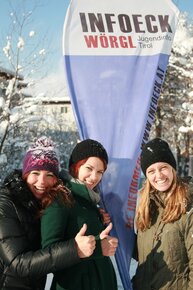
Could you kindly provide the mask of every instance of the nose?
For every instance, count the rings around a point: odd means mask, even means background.
[[[90,176],[90,177],[94,183],[96,180],[97,182],[98,178],[97,173],[93,171]]]
[[[156,176],[157,178],[161,178],[163,174],[162,173],[160,170],[156,170]]]
[[[38,177],[38,182],[40,185],[44,185],[46,182],[46,176],[44,174],[40,174]]]

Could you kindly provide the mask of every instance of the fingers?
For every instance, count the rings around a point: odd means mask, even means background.
[[[87,225],[85,223],[77,234],[75,238],[77,249],[78,255],[80,258],[84,258],[88,257],[92,255],[95,249],[96,245],[95,237],[92,235],[86,236]],[[102,251],[104,256],[112,256],[115,254],[118,244],[118,239],[114,237],[109,236],[110,231],[111,231],[113,226],[111,222],[101,233],[100,235]]]
[[[112,229],[113,226],[111,222],[105,229],[106,230],[103,230],[100,234],[100,238],[101,240],[105,238],[107,238],[107,237]]]
[[[107,238],[109,243],[112,247],[113,247],[117,248],[118,244],[118,239],[114,237],[109,237]]]
[[[86,232],[87,228],[87,226],[85,223],[77,234],[77,236],[84,236]]]
[[[77,249],[78,255],[80,258],[84,258],[88,257],[92,255],[95,249],[96,245],[95,237],[93,236],[80,236],[77,238],[76,236],[75,240],[77,245]]]
[[[102,251],[104,256],[113,256],[115,254],[118,244],[118,239],[114,237],[110,237],[110,236],[105,239],[101,240],[101,245]]]
[[[92,235],[86,236],[87,225],[85,223],[77,234],[75,238],[76,245],[77,249],[78,256],[81,258],[85,258],[90,256],[92,255],[94,250],[95,250],[96,244],[95,237]]]
[[[113,226],[111,222],[106,228],[105,230],[108,235],[112,229]]]

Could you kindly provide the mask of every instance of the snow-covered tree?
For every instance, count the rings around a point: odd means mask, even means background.
[[[46,135],[51,137],[55,136],[54,140],[61,148],[62,159],[62,164],[67,165],[67,157],[73,145],[78,140],[77,131],[75,125],[71,124],[71,129],[68,124],[63,117],[63,125],[59,125],[59,117],[51,113],[49,115],[45,112],[41,113],[41,109],[44,98],[36,94],[32,96],[28,91],[26,94],[26,86],[29,90],[39,80],[46,76],[47,70],[45,63],[50,55],[49,44],[47,40],[47,36],[43,37],[40,34],[36,23],[34,29],[33,13],[41,5],[41,1],[35,0],[31,2],[32,7],[31,11],[27,11],[25,7],[25,0],[19,3],[9,2],[15,5],[13,8],[10,4],[10,26],[5,35],[2,34],[3,41],[0,45],[1,68],[5,74],[5,78],[0,80],[0,167],[1,173],[0,182],[3,180],[7,172],[15,168],[21,167],[21,163],[22,157],[28,145],[36,138],[42,135]],[[43,97],[46,93],[49,83],[44,86]],[[50,98],[54,98],[56,92],[52,92]],[[62,90],[58,87],[57,94]]]
[[[193,153],[192,149],[193,145],[191,138],[193,135],[193,26],[192,22],[188,20],[188,15],[183,13],[180,17],[179,22],[174,41],[167,71],[161,95],[159,101],[154,124],[152,130],[152,135],[165,138],[171,145],[177,156],[179,165],[179,173],[183,175],[187,175],[188,171],[189,155]],[[181,169],[181,159],[183,156],[185,169]]]
[[[22,74],[25,74],[25,77],[31,73],[31,69],[35,70],[36,68],[41,67],[42,62],[44,62],[44,54],[42,53],[43,49],[39,47],[40,43],[38,38],[34,43],[31,39],[35,36],[35,32],[29,29],[29,25],[31,22],[32,11],[26,13],[24,2],[22,6],[18,6],[18,2],[15,7],[10,7],[10,13],[8,17],[10,17],[10,26],[7,32],[3,31],[8,35],[2,35],[1,52],[1,62],[2,66],[1,69],[5,77],[0,80],[0,89],[1,93],[0,98],[0,157],[1,164],[7,162],[5,151],[4,153],[4,148],[11,138],[15,142],[13,137],[25,118],[25,112],[20,107],[24,98],[22,91],[22,88],[27,85],[21,82],[25,79]],[[39,50],[39,58],[36,57]],[[39,3],[35,1],[35,5]],[[35,10],[37,6],[33,6]]]

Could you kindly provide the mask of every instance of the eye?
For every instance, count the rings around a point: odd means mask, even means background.
[[[31,171],[31,173],[29,174],[35,175],[39,175],[39,172],[37,171]]]
[[[86,166],[86,169],[91,171],[92,169],[90,166]]]
[[[151,170],[146,173],[148,174],[152,174],[156,171],[153,170]]]
[[[162,168],[161,166],[161,170],[163,170],[167,169],[167,166],[163,166]]]
[[[54,174],[52,173],[47,173],[47,175],[45,176],[50,177],[54,177]]]

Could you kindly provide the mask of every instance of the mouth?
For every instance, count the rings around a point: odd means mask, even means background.
[[[87,182],[86,180],[85,184],[87,187],[91,189],[94,188],[95,184],[90,182]]]
[[[45,187],[40,187],[34,186],[35,191],[40,194],[41,194],[45,193],[46,189]]]
[[[163,179],[165,180],[158,180],[155,182],[159,185],[165,185],[163,184],[167,183],[167,179]]]
[[[170,183],[168,179],[163,179],[165,180],[161,180],[155,181],[154,185],[157,186],[158,189],[163,190],[167,190],[170,185]]]

